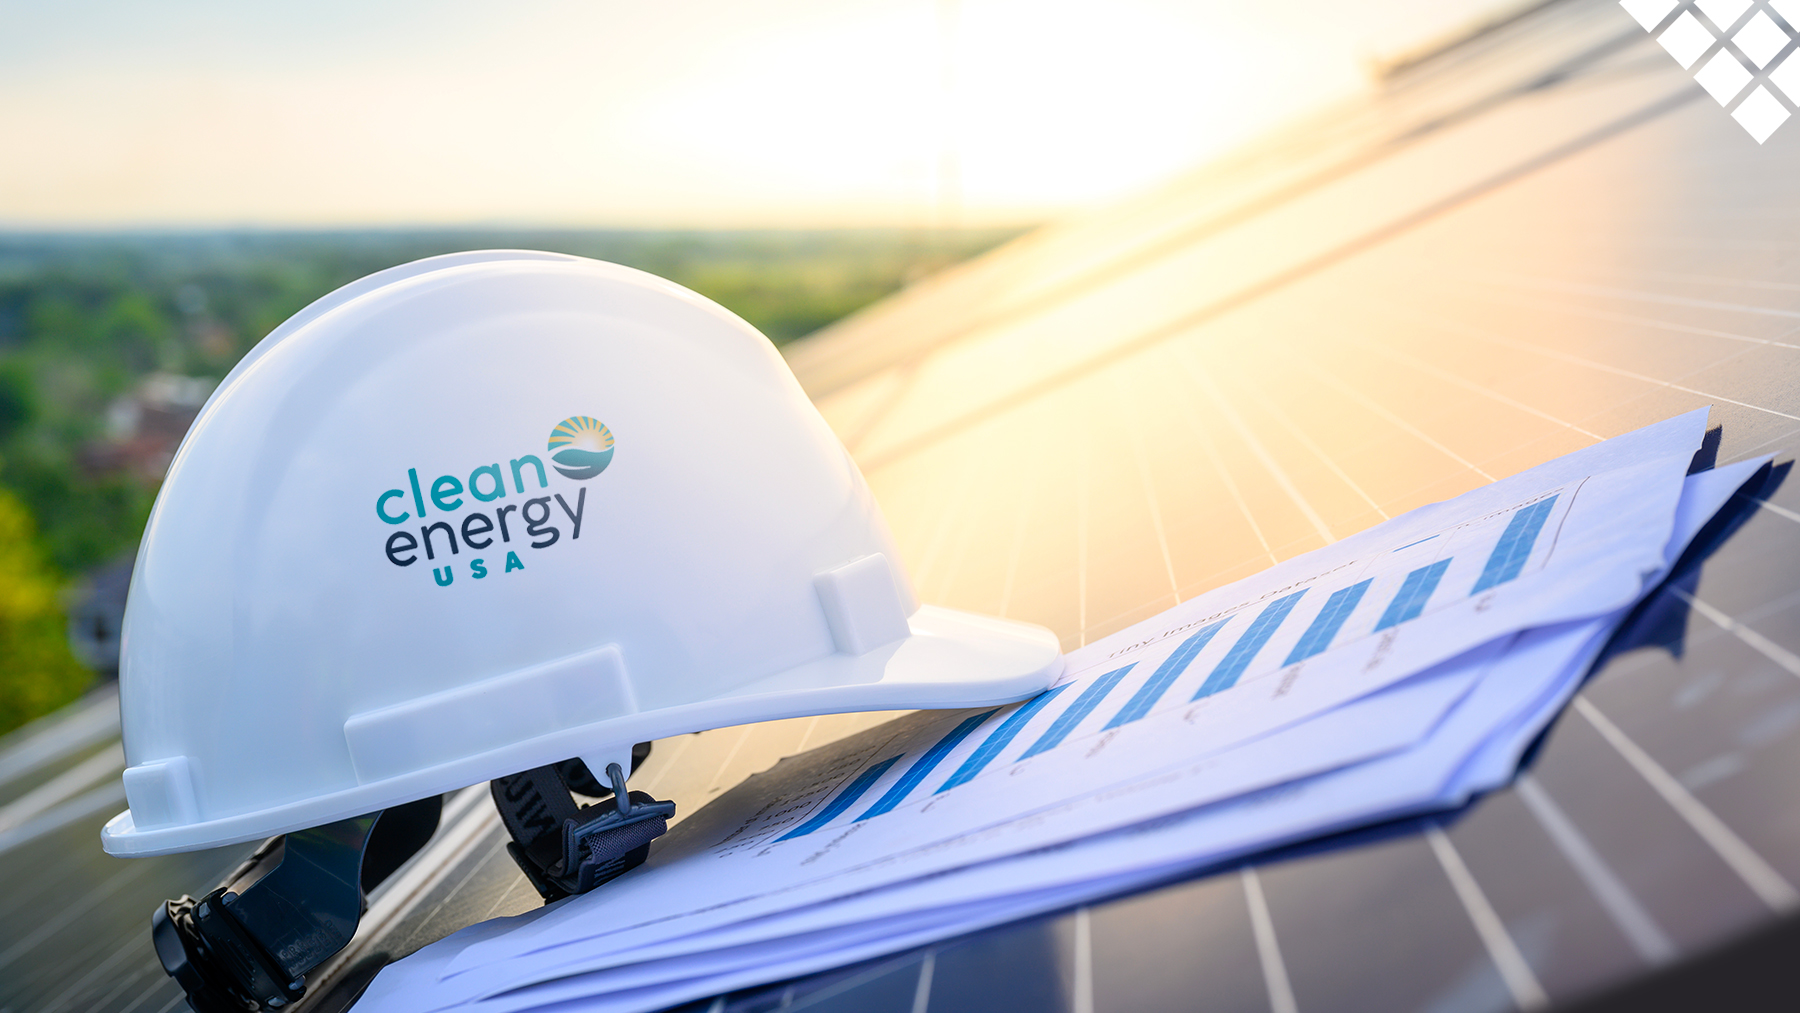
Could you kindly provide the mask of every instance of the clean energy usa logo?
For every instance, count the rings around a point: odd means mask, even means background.
[[[1800,105],[1800,58],[1793,56],[1793,42],[1800,25],[1800,0],[1698,0],[1692,3],[1675,0],[1622,0],[1621,6],[1648,31],[1755,140],[1761,144],[1792,115],[1790,106]]]
[[[612,461],[616,439],[605,425],[590,416],[572,416],[554,426],[547,441],[550,470],[537,454],[477,464],[464,478],[461,470],[422,481],[417,468],[407,468],[406,481],[377,495],[374,512],[381,522],[392,526],[383,543],[383,554],[395,567],[408,568],[424,557],[438,587],[452,586],[458,571],[457,558],[468,548],[467,577],[484,581],[496,567],[502,576],[527,568],[519,553],[526,547],[538,550],[581,538],[586,489],[552,489],[549,471],[581,483],[599,476]]]

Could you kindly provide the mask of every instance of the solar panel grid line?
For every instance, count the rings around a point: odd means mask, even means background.
[[[1236,495],[1223,497],[1233,508],[1241,521],[1247,525],[1246,534],[1262,534],[1261,542],[1269,542],[1268,534],[1262,532],[1255,514],[1249,511],[1243,501],[1251,491],[1243,488],[1235,476],[1236,469],[1225,463],[1223,450],[1214,446],[1212,458],[1219,466],[1214,472],[1221,472],[1223,481],[1209,497],[1214,503],[1229,489],[1235,488]],[[1183,532],[1184,545],[1204,544],[1215,550],[1235,543],[1229,532],[1205,527],[1193,527],[1195,518],[1189,518],[1187,524],[1175,529],[1170,529],[1172,541],[1176,530]],[[1166,476],[1155,479],[1159,488],[1170,478],[1192,481],[1192,474],[1184,474],[1178,467],[1183,457],[1169,453],[1168,432],[1165,428],[1159,431],[1165,448],[1157,456],[1157,468]],[[1246,575],[1261,567],[1251,560],[1184,587],[1184,592],[1202,590],[1234,575]],[[1171,400],[1180,402],[1183,411],[1189,411],[1188,423],[1182,426],[1184,431],[1191,431],[1196,441],[1195,450],[1201,450],[1199,444],[1208,438],[1207,425],[1191,417],[1192,404],[1180,397],[1180,387],[1171,387]],[[1293,552],[1319,543],[1316,534],[1308,534],[1311,541],[1301,546],[1294,547]],[[1150,612],[1141,609],[1135,612],[1128,612],[1126,617],[1145,618]],[[1252,464],[1252,473],[1246,473],[1246,479],[1266,472]],[[1201,535],[1201,542],[1195,543],[1189,532]],[[1281,557],[1272,550],[1264,559]],[[1150,600],[1141,595],[1141,584],[1137,595],[1140,601]],[[1147,564],[1142,567],[1147,577],[1151,566]]]
[[[445,887],[448,878],[501,827],[497,812],[489,805],[487,784],[476,784],[455,793],[442,810],[438,831],[420,852],[402,865],[368,897],[367,907],[350,942],[311,973],[313,982],[329,982],[377,947],[394,945],[399,931],[425,923],[436,917],[481,867],[480,861],[425,914],[414,919],[424,904]],[[328,994],[329,988],[318,988],[315,995]]]
[[[165,973],[159,961],[154,958],[143,963],[133,971],[119,978],[107,992],[103,993],[87,1006],[91,1009],[104,1009],[114,1000],[135,986],[140,986],[144,980],[154,975],[160,976]]]
[[[1800,311],[1748,303],[1696,298],[1664,291],[1644,290],[1580,281],[1539,276],[1508,271],[1491,271],[1479,276],[1481,280],[1496,284],[1605,299],[1716,311],[1800,321]],[[1717,335],[1793,348],[1800,346],[1721,331]],[[1634,321],[1650,326],[1678,328],[1680,324],[1653,318],[1629,317]],[[1558,308],[1579,309],[1581,304],[1556,304]],[[1765,286],[1768,291],[1791,291],[1785,287]]]
[[[1271,1013],[1298,1013],[1298,1006],[1259,876],[1252,865],[1244,865],[1238,870]]]
[[[78,977],[63,990],[41,1007],[42,1013],[58,1013],[72,1000],[80,996],[98,978],[108,973],[120,963],[133,956],[142,956],[149,948],[148,942],[140,932],[133,935],[129,941],[118,947],[111,956],[94,964],[83,974]]]
[[[1761,508],[1793,522],[1800,523],[1800,514],[1764,499],[1754,499],[1755,503]]]
[[[473,919],[472,924],[478,924],[509,913],[506,908],[516,906],[522,911],[528,909],[537,903],[532,899],[536,894],[535,888],[521,875],[509,886],[498,894],[481,915]]]
[[[1409,366],[1442,381],[1448,382],[1511,407],[1572,430],[1596,441],[1602,441],[1605,437],[1513,398],[1509,397],[1448,370],[1442,369],[1401,351],[1371,343],[1358,341],[1355,347]]]
[[[1136,471],[1169,582],[1171,594],[1175,597],[1175,603],[1179,604],[1180,583],[1176,575],[1168,537],[1149,464],[1141,427],[1141,420],[1133,407],[1122,378],[1115,374],[1113,378],[1118,399],[1126,417],[1123,422]]]
[[[1252,380],[1247,377],[1240,377],[1240,383],[1251,395],[1279,424],[1316,457],[1333,474],[1347,486],[1384,520],[1390,517],[1367,491],[1347,474],[1338,463],[1330,456],[1275,402]]]
[[[141,954],[149,951],[149,941],[139,924],[123,928],[113,924],[105,931],[84,933],[76,946],[64,950],[39,963],[21,968],[13,974],[14,984],[23,986],[22,991],[36,1007],[47,1010],[55,1003],[61,1002],[92,980],[92,970],[98,966],[109,968],[133,953]]]
[[[1207,372],[1197,368],[1186,348],[1177,348],[1176,356],[1186,369],[1188,374],[1206,395],[1214,407],[1225,419],[1232,429],[1311,524],[1326,544],[1337,541],[1338,537],[1305,496],[1301,493],[1280,463],[1275,459]]]
[[[720,730],[733,741],[720,762],[710,780],[712,787],[720,785],[732,768],[732,764],[743,747],[751,738],[755,726],[739,726],[726,730]]]
[[[1707,844],[1770,909],[1776,912],[1787,912],[1800,906],[1800,892],[1728,826],[1663,768],[1582,694],[1577,694],[1571,705],[1627,762],[1633,769]]]
[[[77,795],[86,787],[120,772],[125,764],[122,742],[113,742],[45,780],[0,807],[0,840],[4,840],[6,833]]]
[[[1329,412],[1335,432],[1321,432],[1321,438],[1333,446],[1323,446],[1303,432],[1297,432],[1281,451],[1276,448],[1288,430],[1274,426],[1265,427],[1264,440],[1296,485],[1335,531],[1359,531],[1392,514],[1387,496],[1372,489],[1358,462],[1345,455],[1347,433],[1361,427],[1361,436],[1351,442],[1362,451],[1391,438],[1391,426],[1377,417],[1377,428],[1355,425],[1355,419],[1340,412]],[[1236,390],[1248,390],[1258,372],[1266,372],[1278,380],[1289,397],[1314,409],[1335,395],[1325,390],[1301,392],[1312,379],[1299,372],[1286,371],[1278,362],[1234,362],[1221,376]],[[1321,468],[1309,465],[1316,452],[1332,453],[1346,459]],[[1317,545],[1328,543],[1320,537]]]
[[[920,967],[916,981],[910,1013],[928,1013],[931,991],[935,970],[935,950],[927,948],[920,960]]]
[[[1515,781],[1513,788],[1533,816],[1588,888],[1602,908],[1645,963],[1652,967],[1664,965],[1676,958],[1678,951],[1672,940],[1550,794],[1527,772]]]
[[[1262,192],[1247,196],[1221,187],[1217,170],[1209,167],[1183,182],[1140,200],[1145,220],[1131,227],[1131,204],[1119,208],[1106,220],[1126,219],[1112,228],[1137,238],[1149,233],[1157,239],[1136,242],[1119,254],[1071,277],[1049,276],[1039,281],[1046,294],[1038,299],[986,308],[973,315],[940,307],[927,320],[956,320],[960,324],[905,360],[915,364],[935,348],[1021,314],[1046,310],[1043,300],[1060,301],[1129,273],[1216,233],[1254,219],[1350,173],[1391,156],[1395,150],[1420,141],[1436,131],[1488,113],[1497,106],[1540,90],[1544,80],[1565,78],[1619,49],[1643,45],[1645,38],[1634,26],[1624,31],[1612,31],[1544,70],[1530,72],[1497,89],[1482,89],[1447,109],[1437,100],[1411,122],[1396,123],[1394,92],[1373,107],[1355,103],[1288,128],[1285,137],[1307,150],[1345,146],[1341,153],[1327,154],[1325,167],[1289,179],[1297,152],[1237,174],[1243,183]],[[882,329],[865,318],[833,328],[815,347],[790,348],[789,353],[804,385],[817,359],[862,337],[864,348],[873,344],[867,331]],[[1093,227],[1079,224],[1016,242],[1011,259],[1031,264],[1037,246],[1091,246]],[[1186,193],[1219,210],[1201,212],[1198,222],[1185,228],[1170,226],[1169,195]],[[1381,139],[1372,143],[1363,132],[1345,140],[1333,137],[1334,129],[1344,127],[1347,113],[1364,116]],[[883,316],[904,318],[916,299],[903,299]],[[1572,31],[1543,40],[1547,43],[1576,43],[1581,33]],[[814,397],[830,394],[836,387],[807,384]]]
[[[1526,1011],[1542,1009],[1549,1005],[1549,998],[1536,974],[1455,847],[1441,827],[1434,823],[1426,827],[1423,834],[1482,943],[1518,1008]]]
[[[1671,584],[1668,590],[1708,620],[1740,639],[1749,646],[1793,675],[1800,676],[1800,657],[1704,601],[1694,596],[1678,586]]]
[[[1043,473],[1039,471],[1033,474],[1030,479],[1018,484],[1020,500],[1012,521],[1012,530],[1006,558],[1003,581],[994,614],[1001,617],[1009,617],[1019,564],[1024,548],[1030,523],[1035,513]]]
[[[1677,320],[1648,317],[1599,308],[1595,306],[1514,295],[1507,300],[1508,304],[1585,319],[1620,324],[1670,333],[1722,339],[1730,341],[1767,347],[1800,351],[1799,344],[1714,328],[1700,327]]]
[[[1355,312],[1373,317],[1377,322],[1385,324],[1397,313],[1385,304],[1367,303],[1351,295],[1350,300]],[[1573,439],[1566,438],[1541,445],[1549,446],[1553,443],[1555,450],[1533,454],[1527,459],[1527,463],[1535,463],[1545,457],[1568,452],[1587,445],[1589,441],[1585,438]],[[1478,463],[1486,463],[1483,470],[1506,469],[1499,459],[1490,454],[1485,455],[1472,450],[1461,456],[1479,458]],[[1398,311],[1399,320],[1393,320],[1393,326],[1402,327],[1410,321],[1427,321],[1431,319],[1424,314]],[[1516,421],[1504,428],[1499,428],[1499,420],[1495,420],[1491,431],[1515,433],[1523,428]],[[1473,357],[1467,346],[1458,346],[1460,360],[1472,367],[1478,364],[1468,361]],[[1546,430],[1546,435],[1553,432],[1567,438],[1573,430],[1558,425],[1555,430]],[[1515,438],[1513,442],[1514,449],[1532,444],[1529,439]],[[1387,507],[1392,508],[1398,500],[1393,498],[1389,497],[1379,497]],[[1498,366],[1490,359],[1479,363],[1480,366]],[[1512,386],[1523,386],[1523,379],[1513,382]],[[1534,420],[1545,421],[1539,415],[1531,415]],[[1461,417],[1468,418],[1477,416],[1466,413]],[[1516,370],[1516,366],[1507,367]]]
[[[1088,906],[1077,907],[1070,917],[1073,928],[1070,993],[1068,999],[1069,1013],[1095,1013],[1094,988],[1094,969],[1091,921]]]
[[[1196,415],[1191,402],[1182,401],[1183,417],[1193,435],[1197,436],[1207,459],[1272,565],[1279,562],[1260,523],[1246,501],[1242,491],[1232,474],[1223,461],[1207,426]]]
[[[1235,407],[1252,428],[1262,430],[1261,453],[1237,440],[1226,444],[1241,464],[1246,486],[1256,487],[1252,497],[1275,545],[1277,557],[1282,559],[1329,544],[1346,534],[1376,524],[1385,511],[1371,509],[1359,490],[1363,483],[1350,480],[1348,471],[1317,466],[1305,444],[1271,423],[1265,412],[1246,398]],[[1241,391],[1243,378],[1257,371],[1274,371],[1267,362],[1238,361],[1215,371],[1220,388],[1228,392]],[[1280,376],[1280,381],[1296,394],[1306,381],[1295,376]],[[1282,473],[1278,476],[1268,470],[1271,464]],[[1378,442],[1370,433],[1365,445]],[[1342,438],[1342,433],[1333,435],[1334,442]]]
[[[1340,392],[1353,401],[1374,413],[1490,482],[1496,479],[1474,463],[1362,392],[1357,390],[1330,372],[1317,367],[1298,356],[1290,356],[1289,361]]]
[[[137,994],[132,1001],[120,1009],[116,1013],[133,1013],[162,997],[164,1004],[158,1007],[159,1013],[167,1013],[178,1004],[185,1004],[185,996],[172,980],[167,978],[159,962],[156,962],[149,975],[154,979],[160,978],[160,981],[154,981]],[[172,994],[172,998],[163,998]]]
[[[45,923],[32,918],[11,919],[10,924],[33,926],[31,933],[13,941],[7,961],[18,969],[0,976],[0,982],[11,995],[0,994],[0,1001],[13,1002],[25,997],[27,1006],[44,998],[48,991],[94,965],[108,949],[121,944],[148,952],[148,940],[142,933],[141,911],[133,910],[139,902],[148,910],[149,901],[129,901],[129,916],[120,922],[118,909],[109,910],[103,905],[133,887],[144,872],[162,871],[173,859],[161,859],[132,863],[142,868],[135,870],[112,870],[115,874],[69,906],[80,909],[76,917],[57,917]],[[229,860],[220,866],[216,859],[198,867],[194,874],[211,882],[241,862],[242,851],[229,848]],[[72,847],[68,850],[84,858],[92,852]],[[36,954],[38,960],[18,965],[19,959]],[[85,824],[90,833],[98,833],[98,824]],[[153,987],[172,984],[160,976]],[[52,883],[53,892],[63,883]],[[92,840],[84,833],[79,840]]]
[[[942,504],[939,518],[923,551],[917,558],[912,571],[914,580],[921,586],[929,584],[935,566],[951,540],[958,521],[964,517],[961,507],[976,486],[975,477],[979,467],[979,460],[972,454],[962,464],[963,470],[958,480],[950,484],[950,494]]]
[[[658,797],[661,783],[669,771],[679,765],[683,756],[692,749],[697,735],[685,735],[670,739],[661,740],[653,745],[651,758],[662,762],[651,763],[647,759],[644,779],[639,782],[641,790]],[[632,771],[635,777],[638,771]],[[803,749],[805,740],[801,744]]]
[[[1094,450],[1090,427],[1082,427],[1076,448],[1075,495],[1077,509],[1076,520],[1077,600],[1078,604],[1077,635],[1077,646],[1085,646],[1088,638],[1088,615],[1089,593],[1088,582],[1091,484],[1090,455]]]
[[[116,688],[100,687],[72,707],[72,711],[39,728],[31,726],[0,738],[0,785],[7,785],[82,750],[118,738],[119,728]]]
[[[1029,483],[1037,487],[1028,511],[1015,515],[1006,515],[1004,500],[984,496],[994,507],[987,516],[1022,546],[1019,554],[1010,557],[1000,592],[1006,599],[1006,614],[1039,622],[1057,631],[1065,646],[1075,643],[1079,612],[1075,529],[1078,522],[1076,500],[1069,492],[1066,443],[1056,426],[1057,414],[1044,405],[1019,414],[1017,421],[1024,424],[1011,433]],[[961,442],[957,450],[1002,458],[1005,434],[986,434],[981,438]],[[905,518],[890,515],[906,558]],[[884,497],[888,484],[899,476],[875,476],[875,494]],[[929,486],[931,478],[922,474],[916,484]],[[928,588],[920,592],[926,601],[933,598]],[[982,607],[993,598],[967,603]],[[1061,451],[1061,457],[1051,458],[1051,449]]]
[[[1446,328],[1490,342],[1589,369],[1613,374],[1656,386],[1689,394],[1712,401],[1722,402],[1800,422],[1800,416],[1732,398],[1716,393],[1689,387],[1674,381],[1661,379],[1635,371],[1594,361],[1583,357],[1486,332],[1471,325],[1445,321]],[[1687,375],[1704,371],[1694,370]]]
[[[940,565],[929,585],[931,600],[952,602],[965,583],[981,584],[991,581],[992,574],[981,574],[981,565],[990,559],[984,550],[989,547],[980,537],[984,529],[990,528],[1000,514],[1009,504],[978,492],[993,489],[996,484],[971,477],[969,494],[955,507],[957,514],[947,550],[940,558]],[[983,600],[969,607],[987,612],[989,601]],[[991,475],[995,469],[979,469],[982,475]]]
[[[56,832],[67,826],[99,813],[114,809],[126,800],[122,781],[107,780],[97,787],[64,801],[58,805],[0,833],[0,855],[39,838]]]
[[[0,952],[0,971],[28,954],[50,937],[115,895],[125,885],[141,877],[153,868],[152,863],[140,862],[127,865],[79,898],[63,904],[54,914],[35,923],[31,931]]]
[[[1088,529],[1091,534],[1086,567],[1084,637],[1090,642],[1180,601],[1179,574],[1185,567],[1175,561],[1177,532],[1165,527],[1163,540],[1156,539],[1151,505],[1129,454],[1118,453],[1119,445],[1130,440],[1125,430],[1142,422],[1115,385],[1100,378],[1070,390],[1071,396],[1087,390],[1094,394],[1084,418],[1094,452],[1090,456]],[[1170,508],[1179,511],[1184,494],[1192,494],[1193,476],[1183,472],[1184,462],[1170,455],[1165,440],[1150,468],[1157,489],[1168,489]],[[1183,555],[1190,553],[1196,537],[1186,530],[1179,531]],[[1169,585],[1171,567],[1177,571],[1173,585]],[[1171,586],[1167,593],[1156,590],[1160,586]]]
[[[1084,376],[1101,365],[1144,351],[1224,314],[1250,304],[1329,267],[1337,265],[1496,190],[1684,106],[1703,93],[1696,85],[1641,107],[1574,138],[1526,158],[1448,196],[1399,215],[1315,256],[1259,279],[1171,321],[1115,342],[1102,352],[1072,363],[915,435],[898,440],[890,447],[862,455],[865,471],[875,471],[918,452],[970,424],[984,420]]]
[[[1611,402],[1595,406],[1589,414],[1583,417],[1583,421],[1594,422],[1614,416],[1619,408],[1641,399],[1648,394],[1660,389],[1667,392],[1668,388],[1652,382],[1622,394]],[[1656,414],[1660,416],[1677,413],[1687,408],[1699,406],[1706,402],[1699,402],[1689,399],[1683,399],[1678,402],[1672,403]],[[1454,328],[1444,323],[1445,329],[1454,329],[1459,333],[1467,333],[1459,327]],[[1496,342],[1492,342],[1499,347],[1509,347]],[[1627,377],[1635,382],[1641,378]],[[1620,373],[1613,373],[1614,377],[1625,375]]]
[[[487,833],[476,836],[473,840],[475,847],[458,857],[461,863],[467,866],[467,870],[417,922],[421,925],[429,925],[443,912],[484,868],[504,853],[509,839],[499,828],[490,826]],[[480,849],[479,844],[491,838],[491,842],[485,850]],[[452,868],[451,863],[445,863],[445,868]],[[422,891],[420,899],[426,899]]]
[[[1650,281],[1674,284],[1683,284],[1718,289],[1746,289],[1757,292],[1800,293],[1800,284],[1763,278],[1743,277],[1650,269],[1645,269],[1633,272],[1634,276]],[[1538,276],[1522,274],[1517,277],[1533,278]],[[1552,283],[1556,279],[1543,279]]]
[[[1563,301],[1534,293],[1516,294],[1473,290],[1469,298],[1478,298],[1504,312],[1531,313],[1559,324],[1589,321],[1613,325],[1609,332],[1669,342],[1688,354],[1689,365],[1706,354],[1711,342],[1719,349],[1715,358],[1722,358],[1726,352],[1794,352],[1794,344],[1779,339],[1795,332],[1786,322],[1752,321],[1766,326],[1725,329],[1715,326],[1699,326],[1671,312],[1657,321],[1614,310],[1607,304],[1590,301]],[[1666,357],[1670,366],[1678,366],[1673,357]],[[1647,361],[1664,357],[1644,356]]]

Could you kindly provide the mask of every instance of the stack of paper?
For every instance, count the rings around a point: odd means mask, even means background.
[[[648,865],[588,895],[463,930],[382,971],[360,1005],[367,1010],[514,1012],[562,1003],[564,1009],[640,1011],[811,972],[1086,901],[1296,840],[1408,814],[1455,806],[1510,779],[1522,752],[1568,699],[1623,614],[1660,581],[1690,539],[1763,461],[1684,477],[1706,428],[1704,409],[1588,448],[1444,503],[1432,505],[1208,594],[1072,654],[1061,684],[1022,704],[960,712],[921,712],[780,763],[709,804],[659,842]]]

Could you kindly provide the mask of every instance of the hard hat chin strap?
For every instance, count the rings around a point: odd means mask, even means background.
[[[620,764],[608,764],[605,774],[612,788],[612,798],[593,805],[578,806],[559,764],[543,766],[489,782],[494,802],[512,839],[506,849],[546,902],[590,890],[645,862],[651,841],[663,835],[675,811],[674,803],[656,800],[647,793],[628,791]]]
[[[165,903],[152,914],[153,944],[161,964],[185,991],[195,1013],[278,1009],[299,1000],[306,992],[305,976],[349,943],[362,916],[365,895],[429,840],[438,825],[442,798],[434,797],[270,839],[219,886],[199,900],[186,896]]]
[[[160,905],[152,915],[153,946],[164,969],[182,986],[195,1013],[277,1010],[306,995],[306,976],[351,942],[366,905],[365,896],[429,841],[438,826],[442,798],[434,797],[270,839],[211,892],[197,900],[187,895]],[[577,806],[568,786],[570,780],[586,792],[602,790],[584,766],[566,761],[491,781],[493,799],[513,840],[507,849],[546,901],[587,891],[645,862],[651,841],[665,833],[675,805],[625,788],[625,773],[616,762],[606,768],[614,797],[590,806]],[[633,752],[647,755],[647,744]]]

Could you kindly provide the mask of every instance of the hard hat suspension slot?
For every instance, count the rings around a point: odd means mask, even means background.
[[[197,901],[187,895],[159,906],[152,914],[153,944],[165,971],[179,983],[195,1013],[281,1009],[305,996],[305,976],[349,943],[364,911],[366,893],[418,851],[436,830],[442,798],[431,798],[269,839],[219,886]]]
[[[490,792],[512,839],[506,849],[546,902],[589,891],[645,862],[651,842],[665,833],[675,805],[625,788],[626,774],[618,762],[607,764],[606,775],[612,798],[587,807],[577,804],[570,789],[601,787],[583,762],[574,760],[535,768],[490,782]],[[633,749],[633,766],[649,751],[644,743]]]

